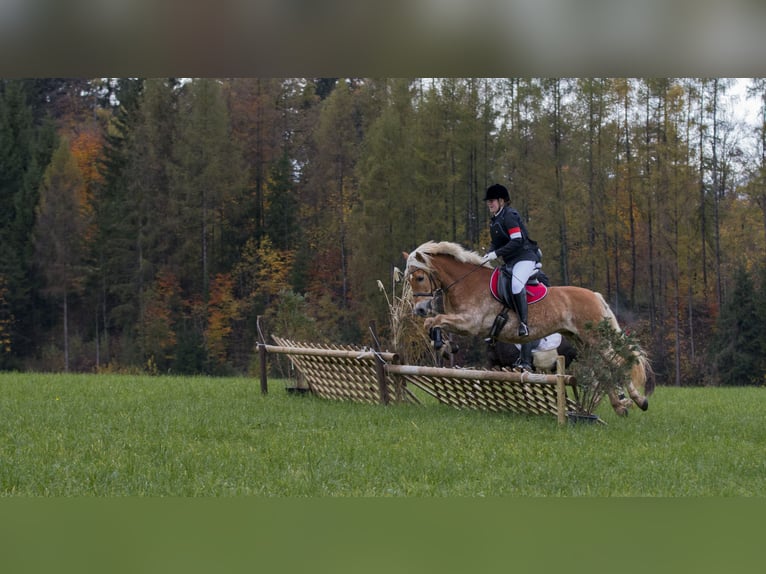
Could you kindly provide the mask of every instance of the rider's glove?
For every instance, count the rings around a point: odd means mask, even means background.
[[[493,260],[497,259],[497,255],[493,250],[482,257],[481,262],[483,264]]]

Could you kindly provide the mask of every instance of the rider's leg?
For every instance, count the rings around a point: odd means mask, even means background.
[[[527,324],[527,306],[525,286],[529,278],[536,270],[536,261],[519,261],[513,266],[512,273],[512,282],[511,286],[513,302],[519,319],[519,336],[528,336],[529,332]]]

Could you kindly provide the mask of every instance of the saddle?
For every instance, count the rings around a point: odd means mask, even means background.
[[[493,270],[490,280],[489,288],[492,295],[497,301],[510,308],[514,307],[511,295],[511,276],[506,272],[504,267],[498,267]],[[526,283],[525,288],[527,303],[532,304],[541,300],[546,296],[548,289],[539,276],[540,271],[536,270]]]

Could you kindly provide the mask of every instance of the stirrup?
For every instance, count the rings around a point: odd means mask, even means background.
[[[521,337],[525,337],[529,336],[529,330],[525,322],[520,322],[519,324],[518,335]]]

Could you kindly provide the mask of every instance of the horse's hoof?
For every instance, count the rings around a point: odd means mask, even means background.
[[[622,406],[614,409],[617,415],[623,417],[627,417],[629,413],[629,409],[624,406]]]
[[[639,408],[643,411],[647,411],[649,407],[649,403],[648,399],[644,398],[643,402],[640,405],[639,403]]]

